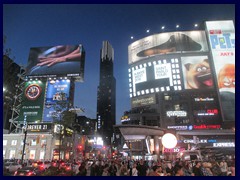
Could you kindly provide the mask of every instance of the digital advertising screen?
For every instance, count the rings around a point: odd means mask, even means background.
[[[181,32],[178,32],[162,33],[149,36],[134,42],[128,46],[128,58],[129,62],[127,63],[131,64],[150,57],[159,55],[168,54],[180,53],[199,52],[206,52],[208,51],[208,47],[206,38],[205,33],[204,31],[185,31]]]
[[[206,21],[206,27],[207,35],[209,40],[211,52],[215,69],[215,76],[217,80],[221,106],[223,111],[223,115],[224,121],[235,121],[235,29],[233,21]]]
[[[43,121],[46,122],[52,122],[55,120],[60,120],[60,113],[67,109],[68,107],[69,102],[70,84],[70,80],[68,79],[61,79],[57,80],[49,80],[47,83],[46,92],[45,107],[44,105]],[[58,112],[58,110],[61,110],[61,112]]]
[[[46,82],[38,80],[33,80],[35,81],[29,81],[25,82],[24,89],[23,87],[22,104],[18,120],[21,124],[25,124],[27,122],[42,122],[43,107],[44,103],[44,98],[45,92]]]
[[[133,66],[129,69],[129,75],[130,97],[134,97],[142,95],[145,95],[157,92],[172,91],[182,90],[181,76],[180,63],[180,59],[176,57],[178,56],[170,57],[166,56],[162,56],[156,61],[151,61],[145,62],[141,64]],[[139,103],[145,103],[148,101],[148,104],[156,100],[153,100],[149,101],[152,98],[144,100],[138,100]],[[137,106],[136,102],[135,105],[133,106]]]
[[[57,45],[59,46],[37,47],[30,48],[30,52],[28,60],[28,64],[26,69],[26,73],[27,77],[53,77],[62,76],[73,77],[77,79],[79,80],[77,81],[83,81],[84,77],[85,52],[82,45]]]
[[[181,57],[182,69],[183,72],[184,86],[185,89],[200,89],[213,88],[214,86],[212,73],[210,65],[208,56],[189,56],[185,57]]]

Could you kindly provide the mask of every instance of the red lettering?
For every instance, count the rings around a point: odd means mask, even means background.
[[[220,56],[233,56],[235,54],[232,52],[222,52],[221,51]]]

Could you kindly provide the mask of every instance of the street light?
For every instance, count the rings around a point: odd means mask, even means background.
[[[25,149],[27,134],[27,123],[24,127],[23,125],[23,128],[22,128],[24,132],[24,136],[23,145],[22,156],[21,161],[23,165],[23,161],[25,153]]]

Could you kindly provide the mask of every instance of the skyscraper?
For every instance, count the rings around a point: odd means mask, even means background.
[[[114,51],[111,45],[108,41],[103,41],[103,45],[101,50],[100,53],[101,57],[100,58],[100,80],[98,88],[97,107],[97,130],[98,134],[102,136],[103,139],[106,144],[110,144],[111,142],[111,137],[113,137],[113,125],[115,125],[116,103],[116,81],[114,76],[113,75],[113,69]]]

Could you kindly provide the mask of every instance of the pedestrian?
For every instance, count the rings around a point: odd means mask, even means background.
[[[90,167],[90,176],[96,176],[96,165],[94,161]]]
[[[221,170],[221,175],[223,176],[227,176],[228,167],[226,162],[225,161],[224,159],[222,162],[220,162],[219,166]]]
[[[77,176],[86,176],[87,175],[87,171],[86,167],[85,162],[82,162],[80,167],[79,168],[79,173],[78,171]]]
[[[168,177],[169,176],[173,176],[173,168],[171,163],[167,163],[166,172]]]
[[[195,165],[196,164],[193,168],[193,172],[195,176],[203,176],[203,174],[201,168],[201,162],[197,161],[196,161]]]
[[[116,176],[117,170],[117,168],[114,162],[112,161],[110,166],[108,170],[109,174],[109,176]]]
[[[131,171],[132,171],[131,176],[138,176],[138,171],[136,167],[138,166],[136,165],[138,164],[134,163],[132,168]],[[129,172],[129,174],[130,174],[130,173]]]
[[[221,169],[216,161],[214,161],[210,164],[212,164],[212,166],[211,170],[213,174],[213,176],[221,176],[221,172],[222,174]]]
[[[176,167],[175,165],[175,176],[184,176],[184,174],[183,167],[181,165],[177,165]]]
[[[110,165],[106,164],[105,163],[103,171],[102,176],[109,176],[109,171],[108,173],[109,166]]]
[[[138,176],[146,176],[147,172],[148,169],[144,163],[144,162],[141,158],[140,163],[137,167],[138,172]]]
[[[120,170],[120,176],[128,176],[128,173],[127,164],[123,162],[121,167]]]

